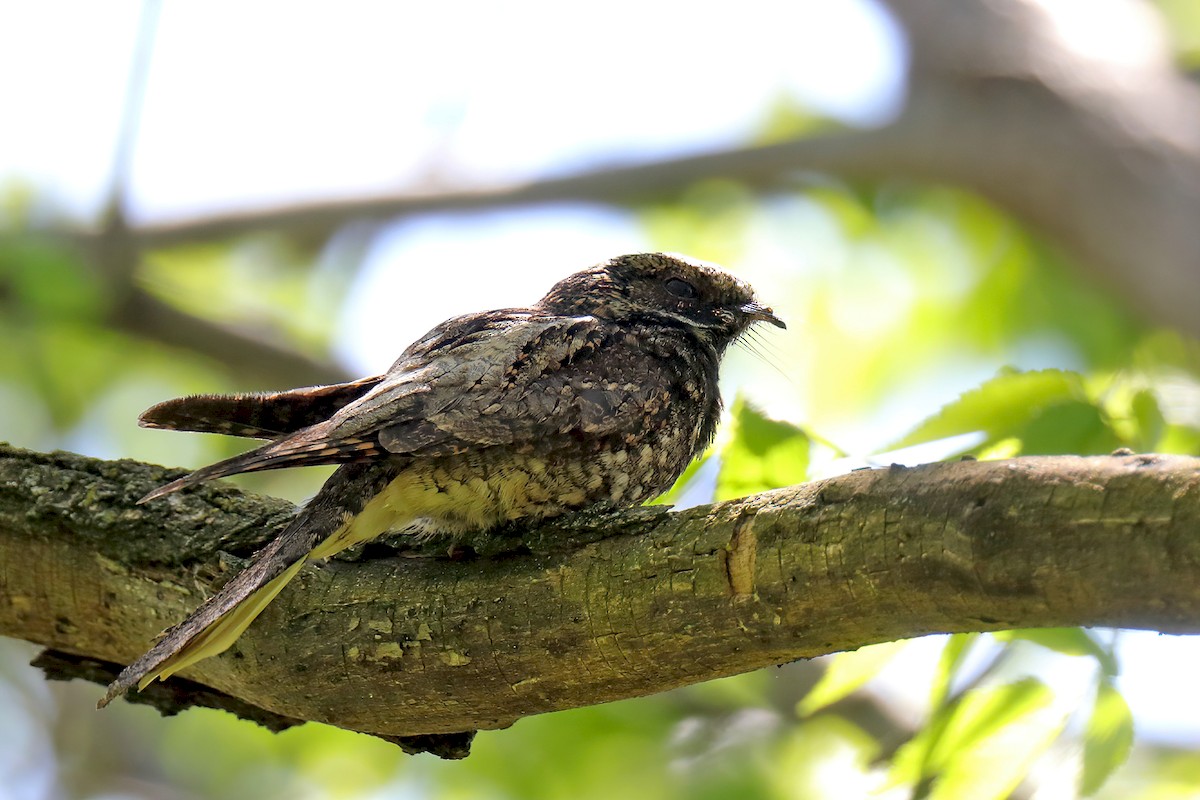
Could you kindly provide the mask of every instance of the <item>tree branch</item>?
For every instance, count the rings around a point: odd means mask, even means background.
[[[927,633],[1070,625],[1136,627],[1179,633],[1200,631],[1200,459],[1168,456],[1048,457],[866,471],[675,514],[652,507],[599,518],[577,515],[514,538],[495,534],[468,541],[484,555],[472,561],[394,555],[308,568],[228,653],[189,669],[188,677],[272,714],[394,737],[502,727],[528,715],[638,696],[801,658]],[[215,485],[146,506],[133,505],[139,495],[176,473],[152,465],[0,449],[0,632],[90,659],[124,663],[139,654],[158,631],[185,616],[220,579],[224,567],[266,541],[291,514],[288,504]]]
[[[940,3],[927,0],[886,0],[908,33],[912,49],[909,99],[902,117],[891,127],[898,141],[896,167],[909,176],[967,187],[1005,207],[1062,245],[1077,263],[1126,296],[1155,320],[1200,336],[1200,318],[1194,313],[1200,294],[1196,254],[1200,249],[1200,169],[1200,88],[1175,65],[1166,27],[1151,3],[1136,0],[1090,5],[1085,19],[1071,5],[1040,0]]]
[[[1154,318],[1200,336],[1200,272],[1194,259],[1200,245],[1200,143],[1200,88],[1174,67],[1160,25],[1151,10],[1133,2],[1089,9],[1090,16],[1107,15],[1109,25],[1072,26],[1041,0],[994,4],[962,1],[951,6],[919,0],[890,0],[889,4],[909,33],[913,52],[910,99],[901,117],[887,127],[623,166],[505,185],[419,190],[210,216],[130,229],[110,223],[105,230],[81,237],[85,251],[110,275],[119,276],[112,322],[116,327],[208,355],[272,388],[344,379],[337,368],[258,337],[183,314],[141,291],[130,280],[141,251],[268,230],[318,240],[353,222],[433,212],[480,210],[504,206],[565,202],[630,203],[674,197],[696,181],[724,177],[762,190],[789,186],[804,172],[822,172],[855,179],[906,178],[963,185],[997,202],[1056,239],[1085,267],[1136,302]],[[1131,49],[1097,47],[1085,37],[1097,29],[1126,30]]]
[[[170,346],[184,349],[211,359],[253,383],[250,388],[278,388],[342,382],[351,378],[344,370],[328,361],[315,359],[300,351],[250,331],[238,330],[189,314],[174,307],[134,285],[129,285],[107,320],[114,328]]]
[[[106,321],[112,328],[173,347],[179,347],[215,360],[230,371],[241,374],[260,388],[274,388],[339,382],[349,379],[345,372],[329,361],[317,360],[298,350],[252,331],[240,330],[185,313],[151,294],[136,283],[136,274],[143,256],[138,238],[129,226],[118,196],[109,206],[104,215],[102,228],[84,252],[106,284],[110,301]]]
[[[484,210],[501,207],[571,202],[626,204],[672,197],[698,180],[727,177],[757,188],[785,185],[798,171],[830,171],[849,176],[884,177],[889,154],[888,133],[867,130],[755,147],[742,147],[650,162],[609,166],[568,175],[477,187],[413,189],[349,199],[336,199],[219,214],[140,226],[134,230],[139,246],[150,249],[224,239],[252,233],[271,232],[321,239],[353,221],[380,220],[425,213]]]
[[[1200,88],[1174,65],[1162,23],[1148,4],[1129,2],[1089,7],[1087,25],[1045,0],[939,3],[922,0],[889,0],[888,5],[908,32],[913,51],[909,100],[899,119],[883,128],[596,170],[514,184],[446,190],[438,188],[256,210],[144,226],[134,231],[139,248],[153,248],[269,230],[310,237],[327,235],[351,221],[527,204],[566,202],[629,203],[675,196],[697,180],[726,177],[759,188],[787,186],[804,170],[851,178],[903,178],[954,184],[979,192],[1055,238],[1079,263],[1134,300],[1154,318],[1200,335],[1200,274],[1195,258],[1200,246],[1200,136]],[[1097,41],[1096,31],[1122,30],[1121,40]]]

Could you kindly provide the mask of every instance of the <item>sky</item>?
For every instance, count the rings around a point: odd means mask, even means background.
[[[126,185],[128,208],[134,222],[174,219],[229,209],[419,187],[522,180],[629,159],[695,152],[738,144],[759,127],[771,105],[787,98],[854,126],[883,125],[903,103],[905,47],[894,24],[869,0],[739,1],[736,12],[686,3],[615,0],[587,18],[550,1],[470,4],[351,2],[331,4],[216,2],[174,2],[161,10]],[[385,367],[408,342],[450,314],[531,302],[569,268],[582,267],[616,253],[646,249],[643,229],[624,212],[581,205],[547,210],[419,217],[394,225],[375,240],[344,310],[335,345],[339,359],[363,374]],[[108,196],[142,4],[125,0],[91,2],[0,3],[0,106],[10,118],[0,126],[0,187],[21,182],[37,188],[51,214],[87,223]],[[1200,722],[1161,688],[1193,682],[1196,642],[1127,633],[1122,686],[1145,729],[1200,745]],[[762,295],[779,275],[745,265]],[[775,271],[787,258],[766,254]]]
[[[152,219],[301,198],[396,188],[414,182],[519,178],[599,162],[615,153],[646,157],[740,142],[762,119],[763,108],[779,97],[793,96],[853,123],[877,123],[895,110],[901,85],[895,66],[904,56],[894,29],[863,0],[834,3],[742,2],[737,15],[699,11],[693,4],[615,1],[585,23],[550,2],[439,4],[340,2],[335,16],[325,4],[216,2],[169,3],[160,13],[130,183],[131,211],[136,219]],[[135,2],[51,2],[0,4],[0,102],[33,124],[4,125],[0,133],[0,175],[19,176],[51,190],[61,207],[86,218],[106,191],[141,5]],[[70,58],[47,59],[47,43]],[[783,24],[757,25],[766,13]],[[855,44],[830,34],[850,30]]]

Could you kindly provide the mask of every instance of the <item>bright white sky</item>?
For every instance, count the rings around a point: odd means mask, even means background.
[[[896,31],[869,0],[747,0],[709,12],[701,4],[615,0],[587,17],[553,2],[396,3],[379,0],[328,4],[217,1],[171,3],[161,14],[129,188],[134,221],[186,216],[214,210],[401,188],[419,182],[459,183],[522,178],[623,159],[735,145],[760,124],[770,104],[787,97],[858,126],[885,122],[901,102],[904,52]],[[581,207],[525,213],[425,217],[398,224],[378,239],[348,305],[337,350],[345,361],[365,373],[386,366],[409,341],[450,314],[531,301],[567,270],[646,245],[637,224],[621,212]],[[105,198],[141,3],[128,0],[98,2],[12,2],[0,5],[0,186],[15,180],[30,183],[60,213],[87,221]],[[1175,639],[1138,635],[1124,651],[1125,690],[1143,725],[1200,745],[1195,708],[1177,702],[1178,687],[1194,683],[1195,648]]]
[[[329,4],[217,2],[169,3],[161,14],[133,175],[132,200],[136,216],[154,218],[303,197],[391,189],[436,173],[447,180],[516,177],[573,167],[617,153],[643,156],[738,142],[762,119],[766,105],[778,98],[794,96],[858,123],[886,117],[897,101],[899,48],[892,30],[861,0],[850,2],[742,2],[737,13],[704,13],[697,4],[614,0],[601,15],[582,17],[553,2],[440,4],[436,3],[352,2]],[[107,182],[140,2],[12,2],[0,7],[0,103],[20,124],[0,128],[0,175],[20,175],[53,192],[59,204],[80,214],[93,209]],[[852,41],[831,31],[854,32]]]

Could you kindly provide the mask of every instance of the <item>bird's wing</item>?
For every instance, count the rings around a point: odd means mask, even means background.
[[[484,373],[502,371],[507,364],[520,359],[523,348],[536,344],[537,334],[556,325],[531,323],[528,311],[499,310],[447,320],[409,347],[386,375],[316,391],[319,401],[309,399],[314,390],[304,389],[272,396],[233,398],[186,398],[156,406],[143,415],[146,425],[215,431],[262,430],[299,422],[302,410],[306,421],[353,394],[358,396],[327,416],[244,453],[204,467],[152,491],[138,502],[143,503],[201,482],[240,473],[289,467],[352,463],[387,456],[391,452],[380,444],[379,433],[388,426],[427,416],[471,389]]]
[[[664,363],[646,359],[609,326],[592,317],[535,317],[524,311],[502,310],[448,320],[413,345],[373,387],[329,418],[242,454],[198,470],[147,495],[141,503],[201,482],[238,473],[287,467],[349,463],[393,455],[433,457],[506,444],[599,437],[643,429],[666,411],[671,399],[671,383]],[[631,382],[630,364],[636,364],[639,377]],[[601,347],[607,352],[604,359],[590,358]]]
[[[401,456],[378,464],[353,464],[339,469],[288,528],[255,558],[249,567],[127,669],[111,686],[102,704],[131,688],[185,667],[228,647],[300,567],[312,548],[328,538],[406,468],[406,460],[510,444],[550,446],[615,435],[637,435],[660,424],[678,387],[666,362],[648,357],[623,333],[590,317],[532,317],[526,312],[491,312],[446,323],[413,345],[381,381],[329,418],[237,457],[200,470],[149,495],[148,499],[199,481],[237,472],[297,465]]]
[[[551,317],[530,321],[504,339],[504,358],[488,357],[500,337],[458,351],[463,358],[419,399],[419,413],[385,413],[375,438],[390,453],[415,456],[442,455],[501,445],[537,445],[541,447],[619,436],[637,436],[659,424],[679,390],[677,374],[664,359],[651,358],[637,343],[612,326],[590,317]]]
[[[274,439],[328,419],[341,408],[361,397],[383,379],[382,375],[339,384],[307,387],[282,392],[226,395],[197,395],[172,399],[155,405],[141,414],[138,421],[142,427],[175,430],[216,433],[253,438]]]

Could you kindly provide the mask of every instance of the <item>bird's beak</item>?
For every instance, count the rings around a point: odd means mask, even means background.
[[[753,322],[767,322],[779,328],[786,329],[786,325],[780,318],[776,316],[772,309],[756,302],[752,302],[741,306],[739,310],[745,318]]]

